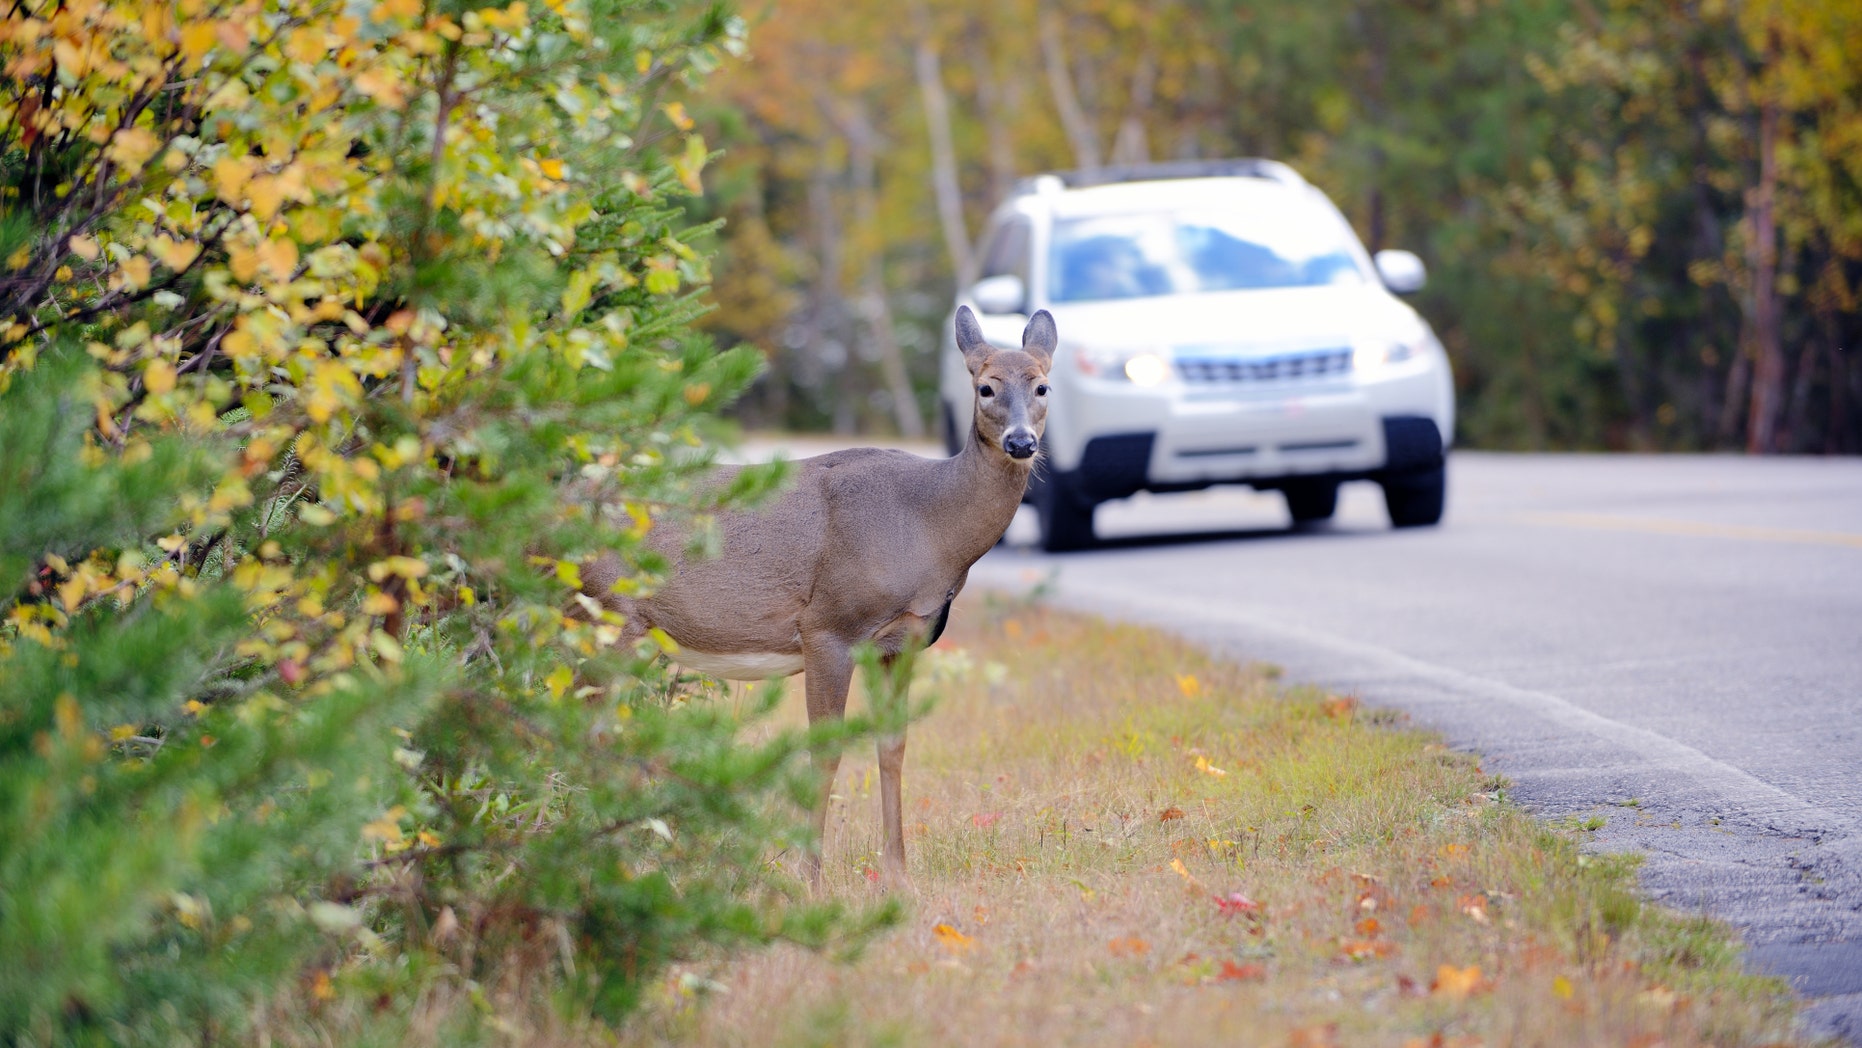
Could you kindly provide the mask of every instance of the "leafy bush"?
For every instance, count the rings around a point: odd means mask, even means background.
[[[0,1043],[60,1043],[426,1035],[621,1019],[666,964],[708,944],[852,941],[890,916],[802,900],[770,861],[783,846],[805,846],[796,807],[816,793],[802,750],[841,743],[862,725],[748,743],[729,709],[681,702],[651,642],[620,651],[618,621],[575,593],[586,556],[615,549],[632,568],[620,585],[647,588],[667,566],[642,541],[666,511],[705,515],[772,490],[778,470],[747,470],[728,491],[694,493],[712,413],[755,376],[754,355],[717,352],[687,330],[708,271],[680,209],[709,156],[678,96],[740,43],[741,25],[720,10],[645,0],[548,0],[540,5],[312,0],[23,3],[0,28],[0,258],[0,957]]]

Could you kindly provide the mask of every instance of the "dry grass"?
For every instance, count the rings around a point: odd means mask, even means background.
[[[1227,664],[1155,632],[971,597],[919,677],[940,703],[913,731],[906,780],[912,886],[908,922],[850,964],[792,949],[678,971],[629,1037],[735,1045],[994,1044],[1753,1044],[1789,1040],[1791,1006],[1779,983],[1740,975],[1735,947],[1722,928],[1638,905],[1627,861],[1588,856],[1505,801],[1502,786],[1467,757],[1377,711],[1308,689],[1278,687],[1264,671]],[[872,758],[844,761],[828,829],[828,890],[848,897],[877,891],[877,802]]]

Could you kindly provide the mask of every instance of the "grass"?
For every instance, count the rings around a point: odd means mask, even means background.
[[[1103,1044],[1676,1045],[1789,1043],[1793,1006],[1781,983],[1741,973],[1737,940],[1721,925],[1643,905],[1635,892],[1633,858],[1581,853],[1577,827],[1554,831],[1505,800],[1503,781],[1394,714],[1307,688],[1280,686],[1267,668],[1235,666],[1159,633],[994,599],[967,597],[920,672],[920,689],[938,695],[937,708],[913,729],[906,771],[910,915],[903,926],[850,962],[788,948],[680,969],[628,1037],[730,1045]],[[829,821],[826,890],[853,898],[877,892],[877,788],[872,756],[853,754],[843,764]]]

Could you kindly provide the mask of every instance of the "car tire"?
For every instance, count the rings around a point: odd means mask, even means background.
[[[1444,511],[1446,478],[1445,464],[1439,464],[1428,468],[1383,474],[1379,479],[1392,526],[1398,528],[1429,526],[1439,523]]]
[[[1042,549],[1047,552],[1068,552],[1092,547],[1094,541],[1093,526],[1094,504],[1075,491],[1070,479],[1063,474],[1051,473],[1040,480],[1033,499],[1039,520]]]
[[[1295,527],[1310,526],[1330,519],[1336,512],[1339,484],[1336,480],[1304,479],[1286,483],[1281,489]]]

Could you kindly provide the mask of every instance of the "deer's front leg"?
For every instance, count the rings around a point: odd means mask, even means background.
[[[902,887],[908,884],[902,820],[902,785],[901,780],[906,744],[906,729],[902,725],[896,735],[882,735],[876,744],[880,776],[883,829],[883,864],[885,878],[890,886]]]
[[[850,649],[835,642],[804,645],[804,662],[806,707],[811,727],[827,720],[840,720],[844,715],[853,668]],[[821,884],[826,822],[831,796],[840,759],[840,750],[836,747],[827,752],[814,754],[815,762],[823,777],[820,803],[814,815],[815,850],[806,857],[804,868],[810,886],[818,890]]]

